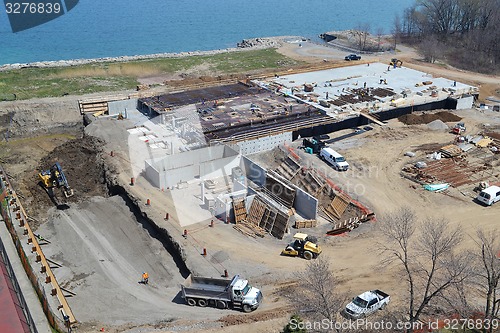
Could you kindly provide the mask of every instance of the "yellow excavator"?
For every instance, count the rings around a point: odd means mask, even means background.
[[[402,64],[403,64],[402,60],[400,60],[396,58],[392,58],[389,65],[395,67],[393,68],[397,67],[401,68]]]
[[[65,197],[70,197],[74,195],[73,191],[69,185],[66,177],[62,169],[62,168],[57,161],[49,170],[43,171],[39,173],[39,177],[41,180],[41,184],[47,191],[52,198],[53,196],[52,189],[55,187],[62,188]]]
[[[297,257],[301,257],[307,260],[310,260],[318,257],[318,256],[322,251],[320,247],[316,244],[317,240],[315,238],[304,233],[296,233],[294,236],[294,241],[287,245],[285,249],[281,253],[281,255],[292,256]]]

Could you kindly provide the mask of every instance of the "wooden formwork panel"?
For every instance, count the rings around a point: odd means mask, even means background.
[[[325,184],[318,180],[312,173],[308,172],[307,173],[301,181],[301,182],[303,186],[309,194],[314,195],[315,195],[323,188]]]
[[[104,112],[102,113],[108,112],[108,101],[90,102],[79,101],[79,106],[80,110],[80,114],[89,113]]]
[[[235,217],[235,223],[237,224],[246,220],[247,218],[247,213],[245,203],[245,199],[236,199],[238,200],[233,200],[233,206]]]
[[[290,217],[286,214],[267,204],[257,197],[253,201],[245,224],[249,224],[255,226],[259,228],[258,230],[264,230],[272,235],[277,238],[282,239],[288,228],[289,221]]]
[[[302,166],[289,156],[287,156],[284,161],[284,165],[285,163],[290,169],[293,173],[295,173],[299,171],[301,167]]]
[[[270,207],[266,206],[265,212],[259,224],[260,227],[268,231],[272,230],[276,216],[276,211]]]
[[[269,230],[265,229],[270,232],[273,236],[277,238],[282,239],[287,231],[288,230],[289,216],[283,214],[279,212],[278,212],[276,216],[271,230]]]
[[[336,195],[332,201],[327,209],[328,212],[333,214],[336,217],[340,219],[343,214],[347,208],[351,201],[350,197],[347,197],[349,196],[342,194],[338,194],[340,195]]]
[[[266,208],[266,204],[264,203],[256,197],[253,201],[251,205],[249,213],[247,217],[247,222],[254,225],[259,225],[261,220],[262,220],[263,215]]]

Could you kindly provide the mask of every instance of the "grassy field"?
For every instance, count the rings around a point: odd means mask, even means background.
[[[98,92],[134,89],[138,83],[137,78],[180,73],[191,70],[191,74],[196,73],[196,68],[202,68],[206,71],[217,75],[253,72],[260,70],[282,68],[298,65],[300,63],[278,53],[275,49],[264,49],[220,54],[207,56],[189,56],[182,58],[168,58],[126,62],[104,63],[58,68],[30,68],[0,72],[0,100],[24,99],[61,96],[66,94],[77,95]]]

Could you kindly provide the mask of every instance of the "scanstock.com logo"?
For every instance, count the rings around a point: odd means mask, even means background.
[[[9,0],[4,0],[5,9],[13,32],[18,32],[32,28],[48,22],[61,16],[73,9],[78,4],[79,0],[23,0],[19,1]]]

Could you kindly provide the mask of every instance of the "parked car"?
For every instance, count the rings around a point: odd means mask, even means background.
[[[360,60],[361,58],[362,57],[355,54],[349,54],[351,55],[347,55],[345,58],[346,61],[356,60]]]
[[[354,319],[363,318],[371,314],[377,310],[381,310],[385,308],[390,301],[390,296],[387,294],[379,290],[373,290],[371,291],[367,291],[361,294],[356,297],[348,304],[346,306],[342,313],[344,316],[350,319]]]

